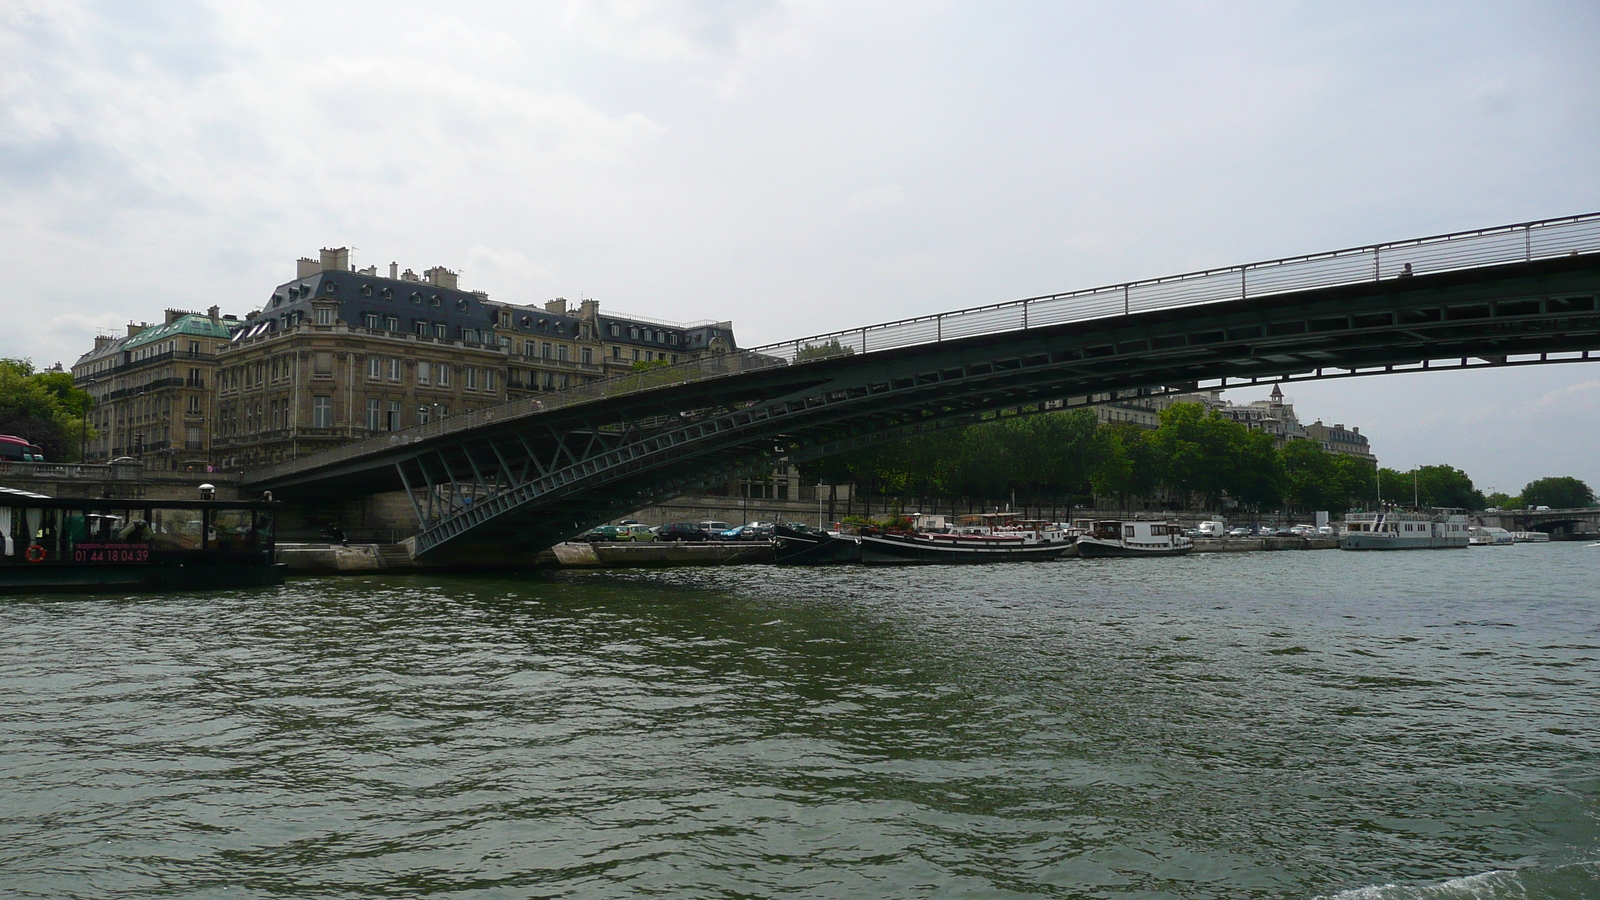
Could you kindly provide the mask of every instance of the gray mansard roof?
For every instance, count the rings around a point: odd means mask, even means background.
[[[338,300],[338,319],[359,326],[368,314],[398,318],[399,331],[414,332],[418,320],[432,326],[445,324],[450,338],[460,338],[463,329],[492,330],[501,310],[510,310],[512,329],[532,337],[573,340],[579,338],[579,316],[491,301],[483,294],[428,283],[338,270],[324,270],[277,286],[259,314],[237,333],[237,337],[251,337],[287,327],[294,318],[312,319],[312,299]],[[730,322],[676,325],[601,314],[597,317],[601,340],[676,351],[704,350],[714,338],[721,338],[730,350],[737,348]]]

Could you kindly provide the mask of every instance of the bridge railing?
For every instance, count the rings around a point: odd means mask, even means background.
[[[797,362],[845,354],[858,354],[992,333],[1307,290],[1600,251],[1600,212],[1372,245],[1041,296],[821,334],[755,348],[751,351]]]
[[[638,371],[461,414],[315,454],[316,465],[330,464],[491,423],[582,403],[714,377],[829,358],[1143,312],[1420,275],[1600,251],[1600,212],[1332,251],[1016,300],[833,332]],[[294,473],[306,462],[291,461],[255,470],[249,480],[264,481]]]

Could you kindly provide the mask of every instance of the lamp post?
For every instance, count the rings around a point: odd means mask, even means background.
[[[819,481],[815,489],[818,511],[817,516],[819,532],[826,531],[825,523],[823,517],[823,489],[825,485]]]

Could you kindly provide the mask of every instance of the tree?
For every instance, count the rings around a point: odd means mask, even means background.
[[[835,338],[818,344],[806,344],[797,351],[794,362],[798,362],[840,356],[854,355],[854,348],[842,345],[839,339]]]
[[[1589,507],[1596,504],[1596,494],[1586,483],[1572,476],[1538,478],[1524,487],[1521,496],[1523,506],[1548,506],[1555,509]]]
[[[1501,509],[1513,509],[1526,505],[1520,496],[1507,494],[1503,492],[1495,492],[1485,496],[1486,508]]]
[[[93,431],[85,428],[84,416],[92,405],[92,399],[84,392],[72,386],[70,374],[62,372],[35,372],[30,360],[4,359],[0,361],[0,433],[15,435],[40,446],[46,458],[55,461],[76,461],[79,457],[82,438],[95,436]]]
[[[1338,482],[1338,467],[1333,457],[1317,441],[1297,440],[1288,442],[1281,452],[1285,473],[1285,498],[1289,504],[1302,510],[1327,510],[1336,505],[1333,501],[1343,493]]]
[[[1485,505],[1483,494],[1474,488],[1471,478],[1463,471],[1447,465],[1419,466],[1407,473],[1395,473],[1399,480],[1392,492],[1387,485],[1391,470],[1384,470],[1386,496],[1398,498],[1403,504],[1410,494],[1421,507],[1482,509]]]

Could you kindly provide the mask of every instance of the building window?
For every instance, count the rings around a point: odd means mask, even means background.
[[[435,337],[439,339],[443,339],[447,338],[447,325],[440,323],[436,323],[434,326]]]
[[[192,414],[197,414],[201,412],[200,403],[200,397],[197,395],[190,395],[188,398],[188,412]]]
[[[483,370],[483,382],[484,390],[493,392],[495,389],[495,370],[487,368]]]
[[[592,348],[588,347],[584,347],[579,350],[582,364],[592,364],[593,360]]]
[[[333,309],[330,307],[318,307],[316,310],[316,323],[319,325],[333,325]]]
[[[632,350],[632,359],[635,361],[639,361],[641,352],[639,349],[636,348]]]
[[[417,383],[425,385],[430,383],[430,364],[426,361],[419,361],[417,364]]]
[[[376,399],[366,399],[366,426],[369,431],[377,431],[380,427],[380,400]]]
[[[561,344],[557,349],[559,361],[564,362],[569,361],[569,345]]]
[[[465,387],[468,389],[476,389],[478,378],[477,376],[478,370],[474,367],[469,366],[465,368],[465,376],[466,380]]]
[[[427,337],[430,332],[429,323],[419,320],[414,320],[414,332],[420,337]]]
[[[331,396],[313,396],[312,401],[312,426],[318,428],[329,428],[333,427]]]
[[[375,313],[367,313],[363,316],[365,327],[370,330],[379,330],[380,326],[380,316]]]
[[[422,404],[417,407],[417,422],[418,426],[430,424],[430,406],[426,404]]]
[[[372,380],[377,380],[381,378],[381,373],[382,361],[379,357],[373,356],[368,356],[368,378]]]
[[[438,385],[442,387],[448,387],[450,384],[450,377],[451,367],[447,364],[441,364],[437,365]]]
[[[389,361],[389,368],[388,377],[390,381],[398,382],[402,379],[401,370],[402,361],[398,358],[391,358]]]
[[[612,337],[620,337],[620,328],[618,324],[612,323],[609,327],[609,332]]]
[[[546,342],[541,345],[541,357],[548,360],[552,357],[552,344]]]
[[[617,346],[614,346],[611,348],[612,352],[612,358],[617,359],[621,359],[621,348]]]
[[[523,343],[523,355],[530,358],[536,356],[536,342],[529,340],[525,340]]]
[[[467,343],[478,343],[478,335],[477,330],[463,327],[462,332],[462,340]]]
[[[640,336],[638,327],[630,327],[629,332],[629,338],[637,340]]]
[[[385,328],[389,331],[399,331],[399,319],[396,317],[390,316],[385,318]]]
[[[397,400],[391,400],[388,404],[387,417],[385,425],[387,431],[395,431],[401,429],[401,402]]]

